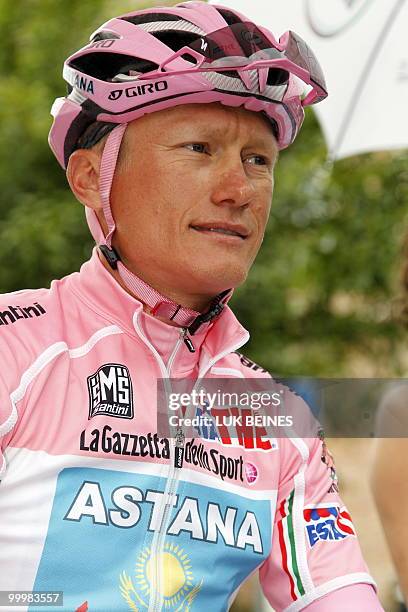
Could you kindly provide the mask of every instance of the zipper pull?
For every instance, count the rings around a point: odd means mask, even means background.
[[[183,328],[182,330],[182,334],[184,342],[186,345],[190,353],[195,353],[195,348],[192,342],[192,341],[188,335],[188,330],[187,328]]]
[[[175,447],[174,466],[177,468],[182,468],[183,464],[184,456],[184,447],[185,437],[183,432],[180,427],[176,429],[175,442]]]
[[[176,447],[180,447],[180,448],[184,446],[185,438],[184,432],[183,431],[181,427],[178,427],[176,431],[175,439]]]

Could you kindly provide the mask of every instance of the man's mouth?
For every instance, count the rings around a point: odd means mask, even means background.
[[[214,233],[237,238],[244,240],[248,237],[249,231],[243,226],[237,226],[232,224],[208,223],[203,224],[190,225],[191,228],[202,233]]]

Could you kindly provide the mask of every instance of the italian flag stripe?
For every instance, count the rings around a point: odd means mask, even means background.
[[[284,534],[283,525],[284,519],[279,521],[278,525],[279,539],[281,549],[282,557],[282,562],[283,568],[286,573],[289,577],[290,585],[291,596],[293,600],[296,600],[295,585],[291,574],[288,567],[288,561],[286,552],[286,548],[284,538]]]
[[[285,571],[289,577],[291,589],[291,596],[294,601],[305,594],[305,590],[300,576],[297,559],[293,525],[293,509],[294,491],[292,491],[285,503],[284,510],[281,522],[279,526],[279,539],[281,547],[283,562],[283,566]]]

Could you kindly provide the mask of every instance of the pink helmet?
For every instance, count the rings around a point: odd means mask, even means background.
[[[122,137],[128,123],[146,114],[183,104],[218,102],[231,107],[242,106],[251,111],[261,112],[269,119],[280,149],[287,147],[296,137],[304,118],[304,106],[318,102],[327,96],[325,81],[319,63],[311,50],[301,38],[292,32],[287,32],[277,41],[267,29],[258,27],[241,14],[221,6],[194,1],[181,3],[173,7],[156,7],[134,12],[109,20],[93,33],[88,44],[66,60],[63,75],[68,84],[68,96],[55,101],[51,110],[54,120],[49,136],[49,143],[61,166],[66,168],[71,154],[77,149],[91,147],[109,133],[101,159],[100,178],[100,194],[109,233],[105,236],[94,211],[86,208],[87,220],[92,234],[111,266],[118,269],[126,285],[138,295],[144,292],[146,302],[151,304],[151,288],[141,288],[141,282],[123,264],[112,246],[112,238],[115,228],[110,205],[110,192]],[[179,320],[186,320],[177,309]]]
[[[327,94],[323,73],[313,53],[303,40],[292,32],[287,32],[277,41],[267,29],[258,27],[236,11],[203,2],[185,2],[172,7],[157,7],[130,13],[108,21],[93,33],[88,44],[66,60],[63,75],[69,86],[69,96],[55,100],[52,110],[54,121],[49,137],[50,145],[62,167],[66,167],[70,155],[75,149],[90,146],[117,124],[127,123],[145,114],[182,104],[220,102],[229,106],[243,106],[249,110],[262,112],[270,118],[276,132],[279,148],[285,148],[295,139],[304,118],[303,107],[324,99]],[[305,96],[305,86],[310,90]]]

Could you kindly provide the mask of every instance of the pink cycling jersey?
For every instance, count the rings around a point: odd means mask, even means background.
[[[196,352],[191,352],[184,341],[183,332],[144,313],[140,302],[124,291],[102,264],[95,249],[92,259],[77,272],[52,284],[50,289],[20,291],[0,297],[0,349],[2,361],[0,376],[0,591],[63,592],[63,606],[54,609],[110,612],[118,610],[227,610],[240,586],[249,575],[258,570],[265,595],[276,610],[300,611],[330,594],[356,584],[374,585],[365,565],[351,519],[339,496],[327,465],[322,459],[323,450],[320,438],[268,438],[262,428],[254,429],[253,439],[228,436],[186,439],[182,463],[175,465],[175,441],[157,434],[157,378],[266,378],[266,372],[236,352],[250,337],[227,306],[217,320],[199,329],[192,339]],[[34,598],[25,608],[37,610]]]

